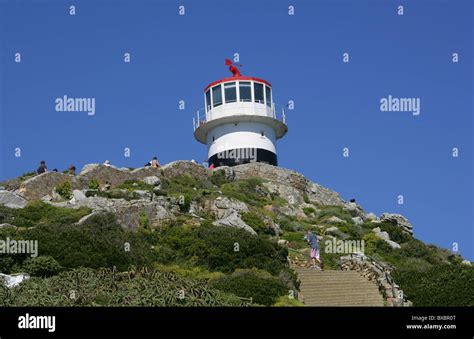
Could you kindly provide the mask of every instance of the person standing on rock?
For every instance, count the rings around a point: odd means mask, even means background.
[[[41,174],[47,172],[48,172],[47,167],[44,160],[43,159],[40,163],[40,165],[37,170],[37,174]]]
[[[308,243],[310,247],[310,255],[312,263],[312,268],[314,269],[318,269],[322,270],[322,263],[320,259],[320,248],[318,240],[316,235],[314,234],[309,230],[308,229],[307,233],[304,238]],[[316,261],[318,261],[319,266],[316,265]]]

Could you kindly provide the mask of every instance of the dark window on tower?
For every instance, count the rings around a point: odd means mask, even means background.
[[[236,83],[234,82],[230,83],[228,83],[224,84],[225,98],[225,103],[229,103],[236,102],[237,98],[236,87]]]
[[[254,101],[263,104],[264,102],[263,84],[258,83],[254,82]]]
[[[208,90],[205,95],[206,99],[206,104],[207,110],[209,110],[213,107],[211,105],[210,90]]]
[[[212,88],[213,103],[213,107],[215,107],[221,105],[222,105],[222,96],[221,85],[219,85]]]
[[[251,83],[249,82],[239,82],[240,97],[240,101],[246,102],[250,102],[252,101],[251,90]]]
[[[267,106],[272,107],[272,101],[271,92],[271,88],[267,86],[265,86],[266,94],[266,102]]]

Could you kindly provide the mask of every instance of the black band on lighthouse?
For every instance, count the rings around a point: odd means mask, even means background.
[[[208,159],[209,166],[213,163],[214,167],[225,166],[234,166],[247,163],[255,162],[259,162],[266,163],[276,166],[278,165],[277,159],[277,155],[274,153],[265,149],[256,148],[251,151],[248,149],[234,149],[228,150],[215,154]]]

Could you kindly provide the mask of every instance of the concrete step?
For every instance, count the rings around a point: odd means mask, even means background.
[[[338,271],[334,270],[324,271],[300,268],[297,268],[296,271],[301,282],[300,288],[302,297],[304,298],[304,303],[309,306],[383,306],[384,302],[383,298],[378,289],[377,285],[363,277],[358,272],[352,271]]]

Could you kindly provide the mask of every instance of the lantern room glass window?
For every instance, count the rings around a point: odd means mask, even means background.
[[[222,94],[221,85],[218,85],[212,88],[213,107],[216,107],[222,105]]]
[[[238,101],[237,100],[237,98],[236,83],[234,82],[230,83],[225,83],[224,85],[225,103],[230,103]]]
[[[264,102],[264,95],[263,84],[255,82],[254,83],[254,102],[261,103],[263,104]]]
[[[211,102],[210,90],[207,90],[205,96],[206,102],[206,106],[208,112],[212,107]]]
[[[271,108],[272,106],[272,101],[271,88],[267,86],[265,86],[266,96],[266,102],[267,106]]]
[[[249,82],[239,82],[240,101],[243,102],[251,102],[252,100],[251,87],[251,83]]]

